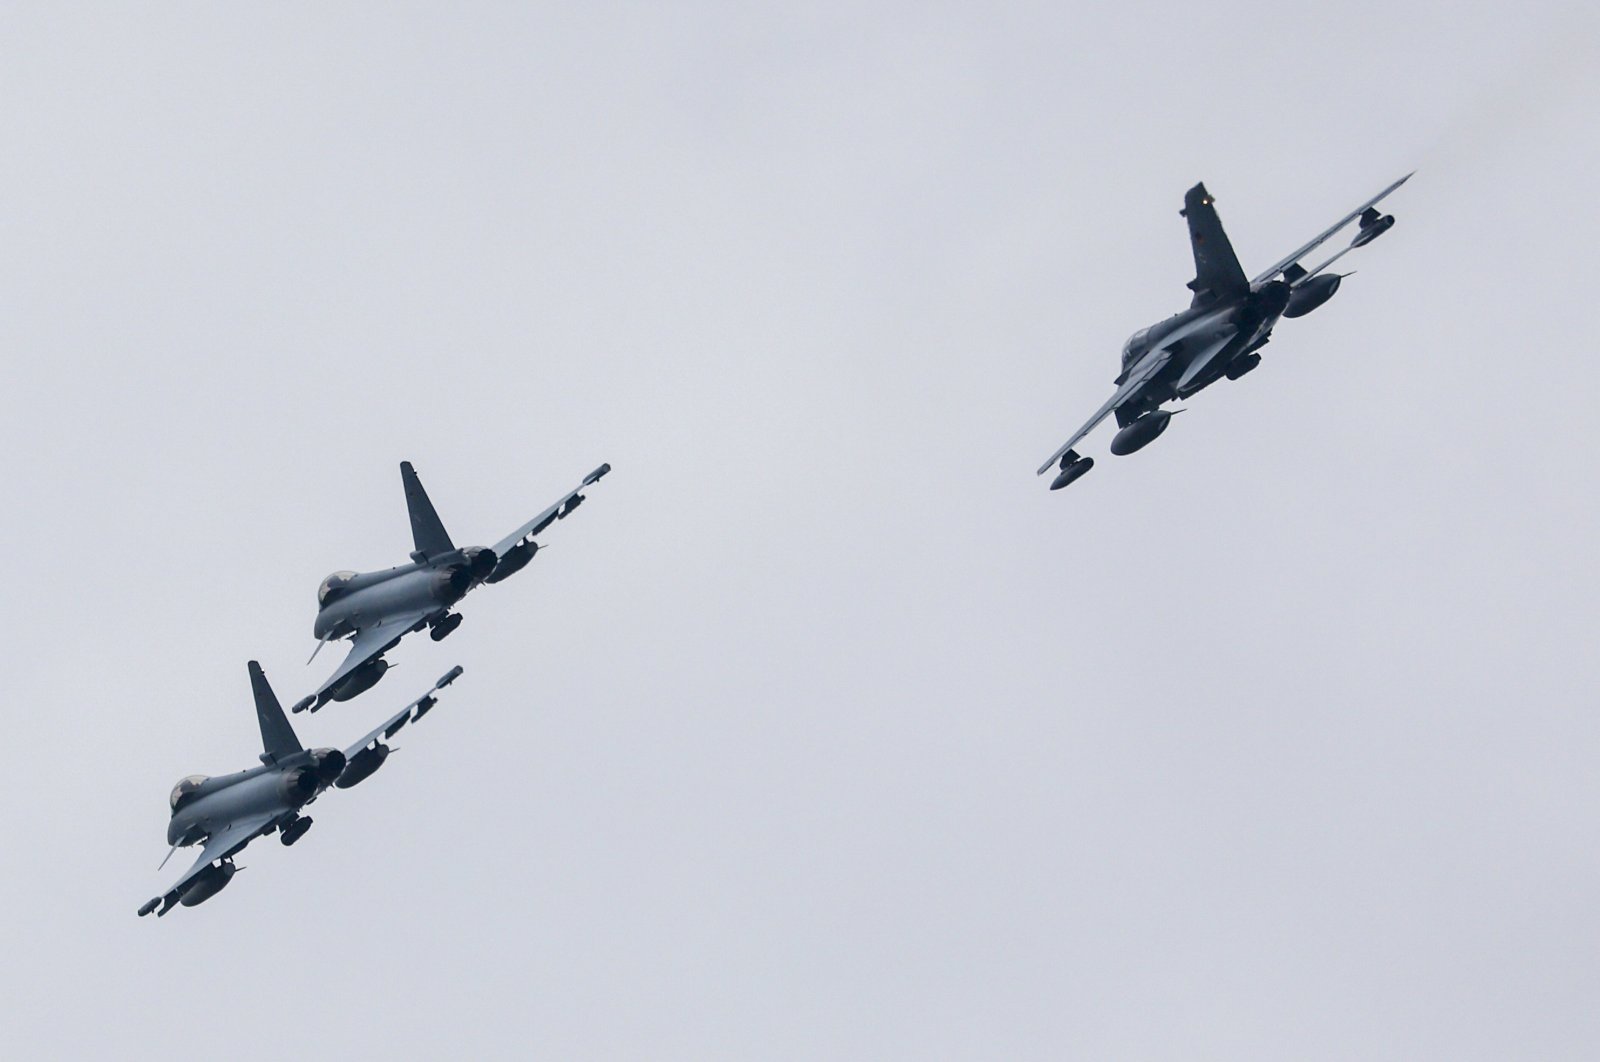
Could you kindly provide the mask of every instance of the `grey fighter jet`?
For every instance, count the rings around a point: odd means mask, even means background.
[[[481,583],[497,583],[525,567],[541,547],[533,539],[557,520],[564,519],[586,499],[582,492],[611,471],[608,463],[587,474],[578,487],[491,547],[455,547],[409,461],[400,465],[415,546],[410,563],[378,572],[336,571],[318,587],[318,611],[312,633],[320,640],[312,659],[327,641],[350,637],[353,643],[343,663],[316,692],[294,705],[291,711],[318,710],[329,701],[346,701],[373,686],[389,667],[382,655],[409,633],[428,628],[434,641],[442,640],[461,624],[461,615],[450,611],[467,592]]]
[[[343,789],[358,784],[380,768],[392,749],[383,742],[428,712],[436,703],[435,694],[463,674],[459,665],[440,678],[429,691],[345,750],[303,748],[257,662],[248,664],[264,750],[260,766],[220,777],[185,776],[170,794],[171,815],[167,835],[172,850],[203,842],[202,852],[192,867],[167,892],[146,902],[137,913],[165,915],[174,905],[196,906],[227,886],[238,869],[231,858],[255,838],[278,832],[282,845],[293,845],[313,823],[302,811],[330,785]]]
[[[1380,215],[1375,205],[1409,179],[1408,173],[1254,279],[1245,276],[1203,182],[1188,190],[1181,215],[1187,219],[1196,271],[1191,308],[1132,335],[1123,348],[1115,394],[1037,470],[1039,474],[1058,469],[1049,489],[1058,491],[1093,468],[1093,458],[1080,456],[1074,449],[1105,417],[1114,415],[1119,429],[1110,446],[1112,455],[1132,454],[1162,434],[1175,410],[1161,410],[1163,403],[1186,399],[1223,377],[1235,381],[1261,364],[1261,353],[1280,317],[1295,318],[1309,313],[1333,297],[1344,276],[1326,271],[1351,250],[1371,242],[1394,225],[1393,215]],[[1350,244],[1309,270],[1300,261],[1353,222],[1358,226]]]

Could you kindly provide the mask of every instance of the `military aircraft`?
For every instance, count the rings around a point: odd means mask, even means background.
[[[357,785],[383,765],[392,748],[383,744],[407,724],[423,717],[436,703],[435,694],[464,673],[459,665],[440,678],[431,690],[346,749],[306,749],[301,745],[257,661],[248,664],[264,751],[260,766],[220,777],[185,776],[170,794],[171,817],[166,837],[172,846],[167,859],[179,848],[205,842],[198,860],[169,890],[145,903],[137,912],[141,917],[154,911],[162,917],[175,905],[195,906],[221,891],[238,871],[231,858],[255,838],[277,832],[283,845],[293,845],[311,827],[312,819],[300,813],[330,785],[343,789]]]
[[[409,461],[400,465],[415,546],[410,563],[378,572],[336,571],[318,587],[318,611],[312,633],[320,640],[311,658],[329,641],[350,637],[353,643],[344,661],[318,690],[293,706],[291,711],[318,710],[329,701],[345,701],[372,687],[390,666],[382,655],[409,633],[428,628],[434,641],[443,640],[460,625],[462,617],[451,610],[466,593],[481,583],[497,583],[525,567],[541,547],[533,539],[553,523],[566,517],[586,499],[581,492],[611,471],[606,463],[584,477],[579,486],[490,548],[454,546]]]
[[[1133,334],[1124,345],[1115,394],[1038,469],[1038,475],[1059,468],[1049,488],[1058,491],[1092,469],[1094,458],[1081,456],[1073,449],[1106,417],[1114,414],[1119,430],[1109,446],[1112,455],[1132,454],[1163,433],[1176,410],[1159,409],[1165,402],[1187,399],[1219,379],[1237,380],[1260,365],[1260,353],[1280,317],[1297,318],[1313,311],[1333,297],[1345,275],[1325,272],[1348,252],[1371,242],[1394,225],[1393,215],[1381,215],[1374,206],[1410,178],[1408,173],[1260,275],[1247,280],[1203,182],[1188,190],[1181,215],[1187,219],[1197,277],[1187,285],[1194,292],[1190,309]],[[1353,221],[1359,224],[1350,244],[1313,268],[1306,269],[1300,261]]]

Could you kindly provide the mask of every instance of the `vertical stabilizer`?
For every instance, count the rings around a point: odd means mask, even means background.
[[[303,750],[258,662],[251,660],[248,665],[263,744],[263,761],[279,760]]]
[[[1194,293],[1193,305],[1241,296],[1249,291],[1249,284],[1214,207],[1214,201],[1201,182],[1185,194],[1185,206],[1181,213],[1187,220],[1197,277],[1187,285]]]
[[[455,548],[410,462],[402,462],[400,466],[404,485],[416,552],[431,557],[450,552]]]

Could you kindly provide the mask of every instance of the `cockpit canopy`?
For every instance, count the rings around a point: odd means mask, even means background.
[[[208,778],[208,776],[200,775],[189,775],[180,780],[172,790],[169,800],[173,813],[177,811],[185,800],[193,795]]]
[[[352,571],[337,571],[326,578],[319,586],[317,597],[319,606],[326,605],[329,601],[338,596],[349,582],[356,577],[357,573]]]
[[[1144,353],[1146,342],[1152,330],[1152,326],[1136,331],[1126,342],[1122,350],[1122,361],[1125,367],[1134,358]]]

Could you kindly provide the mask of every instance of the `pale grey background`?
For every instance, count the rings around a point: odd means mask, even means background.
[[[1600,1047],[1595,640],[1598,20],[1589,4],[1443,4],[793,5],[48,5],[0,11],[0,347],[3,351],[5,678],[3,1045],[7,1056],[669,1058],[1593,1058]],[[318,803],[315,830],[293,851],[258,842],[225,895],[157,922],[133,915],[178,869],[159,871],[168,787],[183,773],[245,767],[258,750],[243,661],[259,657],[287,702],[311,690],[313,588],[330,569],[395,564],[410,546],[395,463],[413,459],[458,541],[492,542],[604,459],[617,469],[526,575],[470,599],[454,639],[405,644],[379,688],[300,725],[307,741],[342,745],[459,660],[468,675],[376,780]],[[1108,394],[1122,338],[1186,302],[1182,191],[1204,178],[1251,273],[1412,167],[1420,173],[1391,203],[1400,220],[1326,309],[1281,327],[1256,375],[1206,393],[1158,444],[1102,467],[1061,496],[1031,471]]]

